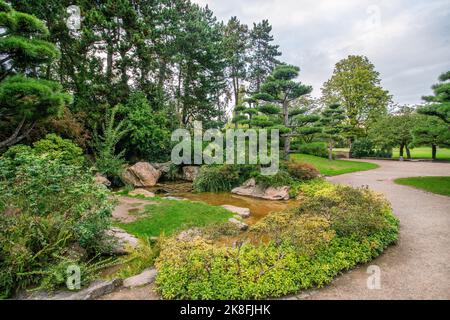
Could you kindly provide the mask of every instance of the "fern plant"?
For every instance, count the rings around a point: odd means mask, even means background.
[[[96,167],[98,171],[114,181],[120,178],[124,162],[124,156],[125,150],[117,152],[116,147],[122,138],[126,135],[129,130],[125,126],[125,120],[116,121],[116,115],[121,105],[114,106],[114,108],[107,110],[104,122],[101,124],[102,128],[102,134],[99,134],[97,130],[94,131],[93,138],[93,145],[96,162]]]

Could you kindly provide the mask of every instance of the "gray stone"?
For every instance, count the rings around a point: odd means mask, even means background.
[[[289,186],[278,187],[274,187],[264,188],[259,185],[257,185],[254,179],[250,179],[241,186],[236,188],[232,189],[231,193],[240,195],[244,196],[248,196],[270,200],[289,200]]]
[[[153,268],[150,268],[146,269],[141,273],[137,275],[128,278],[123,281],[123,286],[129,288],[138,287],[149,284],[153,282],[157,274],[157,270]]]
[[[150,198],[155,197],[155,195],[154,193],[141,188],[137,188],[129,192],[128,195],[132,196],[136,196],[141,195],[145,197],[149,197]]]
[[[235,218],[230,218],[228,221],[233,224],[239,229],[243,231],[247,230],[248,229],[248,225],[239,220]]]
[[[30,295],[26,295],[18,297],[19,299],[32,300],[91,300],[96,299],[102,296],[110,293],[114,291],[122,285],[123,281],[120,279],[114,279],[109,281],[98,280],[91,283],[89,287],[78,291],[68,291],[68,290],[56,292],[55,294],[50,294],[44,291],[35,292]]]
[[[180,197],[172,196],[166,196],[168,197],[164,197],[164,199],[172,200],[183,201],[187,201],[188,199]]]
[[[231,212],[235,213],[239,216],[243,218],[248,218],[250,215],[250,209],[248,208],[239,207],[231,205],[222,205],[222,207]]]
[[[113,237],[117,240],[117,243],[111,251],[115,254],[127,254],[133,249],[137,248],[139,244],[139,240],[135,237],[122,229],[114,227],[107,231],[106,234]]]

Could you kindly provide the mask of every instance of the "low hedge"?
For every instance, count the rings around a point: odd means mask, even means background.
[[[313,206],[307,205],[287,212],[270,214],[251,228],[246,239],[240,239],[234,247],[215,243],[202,235],[188,241],[179,241],[174,238],[163,240],[161,253],[156,262],[158,273],[156,282],[160,293],[167,299],[260,299],[296,293],[300,290],[312,287],[320,287],[332,281],[334,277],[343,271],[369,261],[380,254],[385,248],[397,240],[398,222],[384,200],[370,191],[345,187],[332,187],[324,182],[323,188],[318,188],[309,194],[311,203],[320,199],[325,202],[319,210],[327,209],[331,216],[319,214]],[[345,203],[358,207],[358,202],[350,198],[359,197],[359,207],[368,211],[361,216],[359,223],[350,223],[355,217],[344,210]],[[360,222],[369,221],[374,215],[383,223],[367,228]],[[353,227],[342,232],[340,224],[336,224],[336,220],[347,222]],[[331,207],[337,198],[341,198],[343,204],[334,211]],[[364,204],[366,200],[375,205],[373,208]]]

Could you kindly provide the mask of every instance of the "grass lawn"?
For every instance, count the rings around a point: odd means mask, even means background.
[[[318,169],[320,173],[328,176],[332,176],[337,175],[354,172],[374,169],[379,167],[375,164],[365,162],[361,162],[342,160],[335,160],[331,161],[327,159],[310,155],[300,154],[292,154],[292,159],[308,163],[314,165]]]
[[[421,159],[431,159],[432,157],[432,152],[430,147],[416,147],[418,148],[411,149],[411,154],[412,158]],[[450,149],[442,148],[438,148],[437,153],[437,160],[449,160],[450,162]],[[398,159],[399,155],[399,150],[400,149],[396,148],[393,151],[393,157]],[[406,157],[406,151],[404,151],[404,157]]]
[[[401,178],[394,180],[397,184],[409,186],[428,191],[434,193],[443,195],[450,196],[450,177],[413,177],[409,178]]]
[[[413,149],[411,149],[411,155],[413,159],[431,159],[432,155],[431,151],[431,147],[417,147]],[[437,160],[443,160],[450,161],[450,149],[448,148],[438,148],[437,153]],[[393,158],[398,158],[399,156],[399,148],[394,148],[393,151]],[[334,151],[339,152],[337,151],[347,152],[350,150],[347,148],[335,148]],[[404,152],[404,157],[406,157],[406,149]]]
[[[166,235],[170,235],[179,230],[186,229],[192,227],[200,227],[215,222],[225,222],[234,215],[231,212],[223,208],[209,205],[205,203],[186,201],[174,200],[158,199],[159,204],[145,206],[145,211],[139,219],[131,223],[120,223],[116,225],[137,237],[144,237],[159,236],[162,232]]]

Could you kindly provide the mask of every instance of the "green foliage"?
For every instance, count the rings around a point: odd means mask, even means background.
[[[254,172],[253,175],[252,175],[258,185],[264,188],[272,187],[276,187],[289,186],[293,184],[294,180],[288,172],[280,168],[275,175],[263,175],[259,173],[261,172]]]
[[[375,66],[364,56],[359,56],[351,55],[336,64],[332,77],[322,87],[323,102],[327,105],[339,103],[345,111],[345,115],[347,119],[346,123],[347,127],[345,131],[345,135],[350,138],[360,137],[379,117],[387,113],[387,108],[392,98],[387,91],[382,88],[380,84],[381,82],[379,73],[375,70]]]
[[[356,158],[366,157],[370,157],[374,155],[374,145],[373,141],[367,138],[360,138],[352,144],[351,149],[351,155]]]
[[[170,135],[168,115],[161,111],[153,111],[146,97],[143,93],[138,92],[131,95],[130,99],[119,111],[124,114],[125,118],[124,125],[127,129],[127,141],[126,146],[129,153],[138,158],[155,161],[166,160],[169,155],[170,145]]]
[[[153,265],[156,258],[159,253],[158,247],[154,245],[147,239],[141,240],[142,244],[135,249],[129,254],[119,259],[118,263],[122,267],[110,278],[120,278],[124,279],[135,275],[140,273],[146,269]]]
[[[276,213],[271,214],[259,222],[249,231],[252,241],[239,242],[233,247],[213,243],[201,237],[188,241],[180,241],[173,238],[166,239],[162,244],[161,253],[155,264],[158,270],[157,281],[158,289],[164,298],[171,299],[260,299],[296,293],[300,290],[316,286],[321,287],[332,281],[335,276],[344,270],[350,269],[360,263],[364,263],[379,255],[386,247],[397,240],[398,222],[389,211],[372,210],[371,213],[382,218],[382,228],[371,228],[371,233],[367,234],[363,231],[364,237],[349,235],[342,236],[340,226],[335,231],[335,220],[329,220],[322,215],[314,215],[298,214],[294,212]],[[363,202],[368,198],[357,190],[354,196],[361,197],[354,202]],[[355,225],[355,230],[366,230],[365,226]],[[382,207],[385,201],[371,201]],[[344,214],[347,219],[354,219]],[[334,214],[341,215],[337,210]]]
[[[125,128],[125,121],[122,120],[117,123],[116,114],[121,106],[119,105],[107,111],[104,122],[102,124],[102,135],[95,131],[93,146],[95,150],[96,161],[95,165],[97,170],[101,173],[105,175],[117,184],[120,179],[123,168],[125,162],[123,158],[125,150],[117,152],[116,147],[119,142],[125,135],[129,131]]]
[[[324,217],[331,222],[331,226],[339,236],[350,236],[357,237],[361,239],[375,233],[379,232],[388,227],[386,217],[391,212],[388,202],[380,196],[375,194],[367,189],[356,189],[347,186],[339,185],[333,188],[327,188],[323,191],[319,192],[303,201],[297,211],[298,213]]]
[[[318,170],[312,165],[311,164],[294,161],[290,160],[292,161],[289,161],[285,164],[287,172],[291,175],[290,176],[296,179],[301,181],[310,180],[316,178],[319,174]]]
[[[450,71],[446,71],[448,72],[443,73],[439,78],[440,83],[433,85],[432,88],[435,95],[431,96],[423,97],[424,100],[430,104],[423,106],[417,111],[422,114],[436,117],[440,119],[446,123],[446,124],[450,124]]]
[[[250,174],[248,168],[252,166],[227,165],[213,165],[209,166],[202,166],[199,173],[194,182],[193,187],[196,192],[219,192],[228,191],[237,186],[248,178]],[[249,170],[254,171],[253,167]]]
[[[60,56],[56,46],[44,40],[48,35],[48,31],[44,23],[34,16],[13,10],[4,1],[0,1],[3,10],[0,14],[0,50],[2,57],[0,64],[0,125],[4,128],[0,134],[0,147],[7,147],[15,144],[24,139],[33,128],[37,121],[60,113],[65,106],[71,102],[71,97],[62,91],[62,87],[59,83],[42,79],[39,71],[42,64],[49,64]]]
[[[297,150],[303,154],[307,154],[312,155],[319,157],[326,158],[328,157],[328,152],[326,143],[322,142],[312,142],[310,143],[301,144],[295,149]]]
[[[399,156],[403,156],[403,149],[406,148],[408,152],[413,140],[413,130],[417,122],[421,120],[421,117],[414,113],[412,109],[407,107],[403,107],[395,113],[384,116],[372,125],[369,131],[369,137],[379,149],[389,149],[393,147],[399,146],[402,154]]]
[[[65,260],[61,258],[70,255],[74,246],[79,246],[84,249],[76,261],[83,261],[109,249],[109,244],[104,232],[108,227],[111,211],[111,204],[108,191],[102,186],[95,184],[91,174],[82,170],[77,166],[64,163],[58,152],[38,154],[28,147],[16,146],[4,154],[0,159],[0,242],[1,258],[0,265],[1,275],[0,288],[2,296],[8,296],[18,289],[24,288],[32,284],[50,286],[56,278],[52,276]]]
[[[65,164],[79,166],[83,166],[85,162],[82,149],[76,145],[71,141],[67,139],[64,139],[59,136],[55,134],[47,134],[45,138],[38,141],[33,144],[34,148],[34,152],[38,155],[48,154],[50,158],[54,159],[58,159]]]

